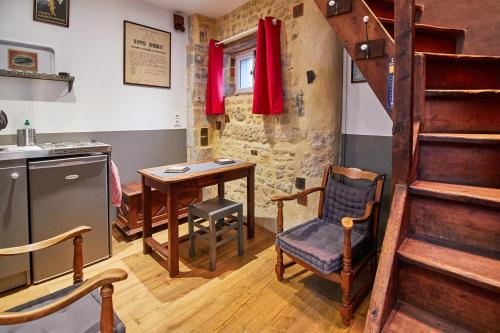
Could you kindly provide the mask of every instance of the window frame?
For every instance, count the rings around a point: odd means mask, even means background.
[[[256,49],[252,48],[253,49],[243,51],[236,54],[235,57],[235,92],[236,94],[249,93],[253,93],[254,87],[254,81],[255,59],[255,55],[254,53]],[[253,67],[252,72],[252,87],[242,88],[239,87],[240,81],[240,61],[248,58],[252,58],[252,63]]]

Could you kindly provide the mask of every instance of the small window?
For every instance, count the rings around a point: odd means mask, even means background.
[[[236,55],[235,59],[236,61],[236,93],[244,93],[253,92],[254,76],[253,77],[254,65],[254,50],[249,50]]]

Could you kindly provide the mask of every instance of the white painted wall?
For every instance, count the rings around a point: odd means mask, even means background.
[[[102,131],[147,130],[168,129],[173,128],[175,113],[180,114],[181,128],[186,128],[186,88],[187,84],[186,57],[187,33],[176,32],[173,27],[173,15],[170,11],[134,0],[71,0],[70,28],[55,26],[33,21],[33,0],[0,0],[0,39],[22,42],[52,47],[55,51],[56,71],[70,72],[76,79],[73,92],[68,95],[64,84],[47,84],[30,80],[0,78],[0,108],[6,112],[9,118],[9,127],[0,134],[14,134],[16,129],[21,127],[25,119],[30,119],[37,132],[48,133]],[[123,20],[128,20],[163,30],[170,31],[172,35],[172,89],[166,89],[128,86],[123,84]],[[8,96],[3,95],[10,89]]]
[[[392,136],[392,122],[387,113],[367,83],[351,83],[351,58],[344,49],[344,85],[343,112],[342,134],[362,135],[383,136]]]

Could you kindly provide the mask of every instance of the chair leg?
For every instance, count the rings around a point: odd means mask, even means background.
[[[275,267],[275,271],[277,276],[278,281],[282,281],[283,280],[284,270],[283,256],[283,252],[280,247],[276,246],[277,256],[277,262]]]
[[[190,257],[194,257],[195,255],[195,241],[193,220],[193,215],[189,209],[188,216],[188,227],[190,246],[189,251],[189,255]]]
[[[340,312],[341,312],[342,320],[345,325],[348,326],[351,324],[351,320],[353,316],[353,308],[351,302],[351,291],[353,283],[353,277],[351,272],[345,272],[344,269],[341,273],[341,288],[343,292],[343,305]]]
[[[238,254],[239,256],[243,256],[244,252],[243,239],[243,210],[241,207],[238,212]]]
[[[210,270],[215,272],[216,268],[216,256],[217,238],[216,234],[217,230],[216,225],[216,221],[212,220],[209,221],[210,235]]]
[[[114,290],[113,284],[108,284],[110,285],[105,285],[101,288],[100,293],[102,301],[101,307],[100,324],[100,328],[102,333],[112,333],[114,330],[114,313],[113,306],[112,297]]]

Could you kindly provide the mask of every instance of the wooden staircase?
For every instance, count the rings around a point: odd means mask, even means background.
[[[355,44],[366,40],[362,18],[368,15],[370,19],[368,29],[370,39],[385,38],[385,57],[355,61],[384,107],[387,99],[387,65],[390,57],[396,57],[395,106],[393,113],[388,111],[394,122],[393,176],[394,196],[365,328],[365,332],[500,332],[500,57],[484,55],[463,55],[461,51],[466,32],[458,27],[440,27],[415,23],[414,19],[425,15],[424,8],[409,0],[352,0],[352,11],[326,18],[354,60],[356,55]],[[330,0],[315,0],[318,6],[327,16]],[[413,54],[405,55],[402,46],[415,50]]]

